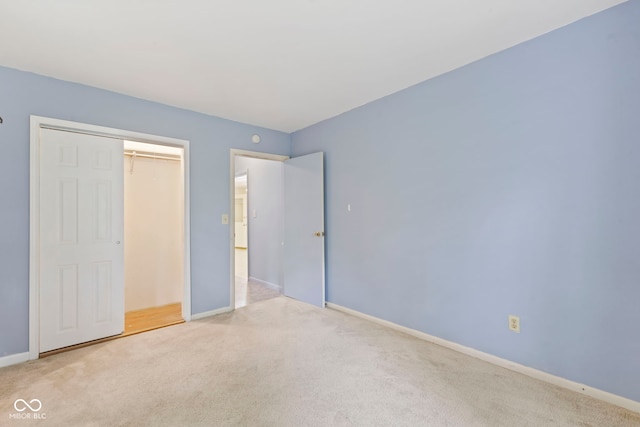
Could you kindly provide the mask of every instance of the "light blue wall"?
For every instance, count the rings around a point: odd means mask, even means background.
[[[282,234],[283,208],[282,191],[283,187],[282,176],[283,162],[236,156],[236,173],[248,171],[248,216],[249,234],[248,238],[249,268],[249,276],[282,287]],[[252,213],[255,208],[257,216],[253,217]]]
[[[293,155],[320,151],[326,152],[327,297],[332,302],[640,402],[640,115],[640,1],[635,0],[293,134]],[[517,334],[507,330],[507,315],[520,315],[522,332]]]
[[[221,224],[221,214],[229,212],[229,149],[234,148],[288,155],[290,151],[290,135],[175,108],[85,86],[0,67],[0,114],[5,122],[0,127],[0,195],[2,199],[0,206],[0,357],[28,351],[29,185],[29,115],[37,115],[190,140],[191,160],[191,244],[192,310],[194,314],[229,306],[229,226]],[[251,143],[252,133],[259,133],[263,139],[259,146]]]

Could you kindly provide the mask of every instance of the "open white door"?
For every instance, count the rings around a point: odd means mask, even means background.
[[[123,193],[123,140],[62,131],[41,129],[40,140],[40,326],[39,351],[43,352],[122,333],[124,328],[124,308]]]
[[[286,160],[284,164],[284,295],[324,308],[325,298],[324,240],[324,193],[323,170],[323,153],[319,152]]]

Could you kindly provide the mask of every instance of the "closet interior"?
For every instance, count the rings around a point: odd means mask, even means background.
[[[131,334],[183,322],[182,305],[184,282],[183,254],[184,250],[184,205],[183,148],[130,141],[124,141],[124,215],[125,335]]]

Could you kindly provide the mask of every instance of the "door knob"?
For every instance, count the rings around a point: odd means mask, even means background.
[[[326,234],[322,231],[317,231],[319,232],[314,233],[316,237],[322,237]]]

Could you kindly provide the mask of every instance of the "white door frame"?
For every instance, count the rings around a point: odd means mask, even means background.
[[[235,219],[235,164],[236,156],[278,161],[283,162],[291,157],[289,156],[235,149],[230,149],[230,173],[229,177],[230,199],[230,218]],[[234,221],[229,221],[230,239],[230,306],[231,310],[235,309],[235,229],[235,225]]]
[[[32,115],[30,119],[30,235],[29,250],[30,254],[29,267],[29,360],[39,358],[39,332],[40,312],[39,301],[40,279],[40,233],[39,229],[40,217],[40,132],[41,128],[74,132],[161,145],[173,146],[183,148],[184,206],[184,286],[182,306],[182,315],[185,321],[191,321],[191,285],[190,262],[190,204],[189,161],[189,141],[137,132],[130,131]]]

